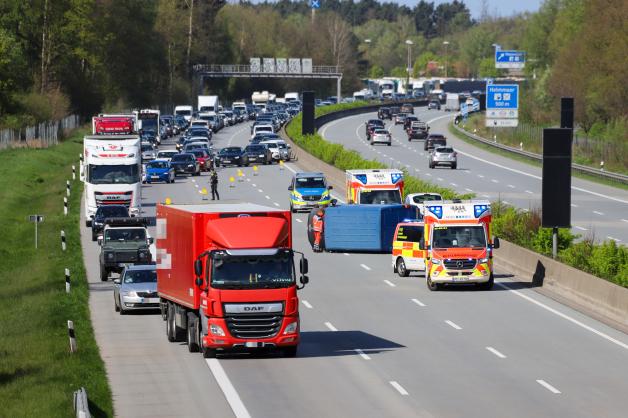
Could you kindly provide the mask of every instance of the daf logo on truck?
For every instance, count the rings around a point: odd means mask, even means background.
[[[247,311],[263,311],[264,309],[264,307],[262,306],[246,306],[242,308],[244,309],[242,310]]]

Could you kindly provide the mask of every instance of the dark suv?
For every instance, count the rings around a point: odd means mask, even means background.
[[[272,154],[270,150],[267,146],[260,144],[253,145],[248,145],[244,150],[243,155],[249,163],[260,163],[266,165],[272,163]]]
[[[189,174],[197,176],[200,175],[200,165],[193,153],[181,153],[173,156],[171,160],[171,165],[174,169],[175,173],[175,176],[181,174]]]
[[[430,134],[427,138],[425,142],[424,149],[426,151],[431,150],[437,147],[444,146],[446,146],[446,137],[445,137],[441,134]]]
[[[392,114],[389,107],[382,107],[378,109],[378,118],[382,120],[387,119],[392,120]]]
[[[105,223],[105,219],[110,218],[127,218],[130,216],[127,207],[122,205],[104,205],[98,207],[91,223],[92,235],[92,241],[96,241],[99,234],[103,231]]]
[[[244,165],[248,166],[248,158],[244,154],[242,148],[238,147],[226,147],[219,151],[216,157],[216,165],[217,167],[221,165],[223,166],[232,165],[242,166]]]
[[[385,125],[383,121],[378,119],[372,119],[367,121],[366,126],[366,134],[367,140],[370,140],[370,138],[373,133],[376,129],[385,129]]]

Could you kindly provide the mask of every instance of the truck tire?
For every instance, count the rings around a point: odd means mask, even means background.
[[[457,169],[457,164],[452,164],[451,167],[451,169],[455,169],[453,170]]]
[[[167,314],[166,327],[166,334],[169,342],[177,342],[176,335],[176,330],[175,332],[176,327],[175,323],[174,306],[171,302],[168,302]]]
[[[92,229],[91,234],[92,241],[96,241],[97,239],[97,235],[94,231],[94,229]]]
[[[386,145],[390,146],[393,144],[390,142]]]
[[[440,290],[441,287],[440,284],[432,282],[432,281],[429,275],[428,275],[426,280],[427,286],[430,291],[436,291]]]
[[[296,357],[298,349],[298,346],[287,346],[289,347],[285,347],[281,350],[283,351],[283,356],[288,358],[292,358]]]
[[[200,348],[199,345],[199,339],[200,335],[199,328],[199,319],[193,312],[189,312],[187,321],[188,325],[187,330],[187,346],[189,352],[198,352]]]
[[[488,291],[491,290],[494,284],[494,277],[492,273],[488,281],[484,283],[480,283],[479,282],[478,287],[480,290],[484,290]]]
[[[100,275],[101,281],[105,282],[108,281],[109,277],[109,273],[105,267],[101,265],[100,268]]]
[[[160,312],[162,320],[165,321],[167,320],[167,302],[165,302],[162,298],[160,301]]]
[[[402,257],[398,257],[396,263],[396,271],[400,278],[401,277],[406,277],[409,275],[409,271],[407,269],[404,261]]]

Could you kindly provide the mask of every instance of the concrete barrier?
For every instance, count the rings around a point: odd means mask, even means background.
[[[516,281],[522,282],[540,293],[597,319],[628,334],[628,289],[599,278],[514,244],[502,239],[500,248],[495,253],[495,264],[498,269],[502,269],[517,276]],[[298,155],[298,166],[307,171],[322,171],[334,188],[335,196],[346,196],[345,172],[316,158],[300,147],[282,130],[281,134]],[[318,117],[314,124],[319,128],[324,124],[349,116],[371,112],[381,105],[336,112],[324,116],[325,122],[318,124]]]

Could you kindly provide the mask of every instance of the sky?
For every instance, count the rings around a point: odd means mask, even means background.
[[[490,15],[502,17],[507,17],[519,13],[527,11],[538,11],[543,0],[486,0],[488,10]],[[480,18],[483,0],[463,0],[463,1],[471,12],[473,18]],[[412,7],[418,3],[418,0],[387,0],[404,4]],[[445,0],[427,0],[438,4],[448,2]]]

